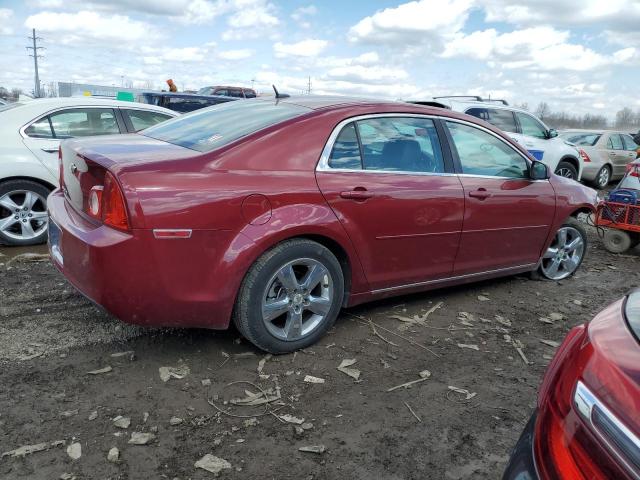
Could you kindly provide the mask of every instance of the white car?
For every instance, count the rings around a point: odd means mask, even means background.
[[[0,106],[0,243],[12,245],[28,245],[46,242],[47,218],[46,199],[49,193],[58,186],[58,147],[61,139],[84,136],[131,133],[177,116],[179,113],[160,107],[137,103],[87,97],[39,99],[25,103],[19,102]]]
[[[510,106],[504,100],[495,100],[487,101],[475,96],[449,96],[445,97],[434,97],[428,100],[409,101],[411,103],[446,108],[471,115],[484,120],[507,133],[513,139],[524,147],[537,159],[548,165],[551,171],[561,176],[579,181],[582,175],[583,161],[578,150],[558,136],[558,132],[554,129],[549,128],[541,121],[528,111]]]

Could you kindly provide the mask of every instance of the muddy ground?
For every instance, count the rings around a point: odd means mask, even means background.
[[[0,248],[0,342],[0,453],[48,441],[48,449],[24,456],[0,458],[0,479],[206,479],[215,475],[193,465],[207,453],[226,460],[232,466],[218,474],[223,479],[499,479],[512,448],[531,412],[540,379],[558,343],[572,326],[585,321],[640,282],[640,249],[621,256],[606,253],[592,231],[587,259],[576,277],[559,283],[530,281],[524,275],[393,299],[345,311],[332,330],[318,345],[296,354],[267,358],[232,331],[142,329],[121,324],[76,293],[48,262],[12,260],[15,250]],[[279,393],[281,399],[259,406],[236,406],[230,401],[262,390],[271,398]],[[189,368],[187,376],[161,381],[159,367]],[[335,368],[345,359],[357,360],[351,367],[361,371],[358,381]],[[155,437],[146,445],[128,444],[133,432],[152,433]],[[425,369],[432,375],[408,389],[400,388],[387,393],[388,388],[420,378]],[[396,319],[423,315],[442,302],[421,325]],[[82,456],[72,461],[66,448],[79,442]],[[109,462],[106,455],[113,446],[119,449],[119,461]],[[324,453],[299,452],[305,446],[324,446]],[[324,379],[324,383],[305,383],[307,374]],[[528,365],[513,346],[521,341]],[[303,427],[287,422],[296,418],[304,421]],[[467,390],[469,395],[452,391],[449,386]],[[368,320],[378,325],[376,336]],[[108,367],[109,372],[89,374]],[[266,358],[260,375],[259,362]]]

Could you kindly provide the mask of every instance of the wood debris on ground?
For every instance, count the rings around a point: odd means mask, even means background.
[[[199,460],[195,462],[194,466],[201,469],[205,470],[211,473],[217,474],[226,469],[231,469],[232,465],[226,460],[215,456],[211,454],[206,454]]]
[[[389,392],[402,388],[408,388],[415,384],[422,382],[426,380],[431,377],[431,372],[428,370],[424,370],[420,372],[419,373],[420,378],[419,379],[403,383],[404,384],[397,385],[386,390],[388,392]]]
[[[321,384],[325,383],[325,379],[323,378],[313,376],[309,375],[306,375],[303,380],[304,382],[308,383]]]
[[[186,377],[190,372],[190,368],[185,365],[178,367],[173,367],[169,366],[159,367],[159,372],[160,378],[163,382],[167,382],[172,378],[178,379],[182,379]]]
[[[1,454],[0,458],[9,457],[23,457],[30,454],[38,452],[47,450],[53,447],[63,446],[66,443],[62,440],[58,440],[50,442],[44,442],[32,445],[25,445],[20,447],[13,450],[7,451]]]
[[[112,367],[111,366],[107,366],[101,369],[93,370],[86,373],[92,375],[97,375],[111,372],[112,371]]]
[[[349,368],[353,365],[358,361],[355,359],[343,359],[339,366],[335,368],[341,372],[357,380],[359,379],[361,373],[360,370],[353,368]]]
[[[448,390],[465,396],[465,400],[469,400],[475,397],[478,394],[475,392],[470,392],[469,390],[454,386],[448,386]]]

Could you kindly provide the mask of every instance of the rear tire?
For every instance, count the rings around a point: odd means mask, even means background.
[[[566,161],[560,161],[556,169],[555,174],[570,179],[577,180],[578,176],[578,171],[574,165]]]
[[[612,253],[619,254],[625,252],[632,247],[633,240],[631,236],[625,231],[617,229],[606,229],[603,239],[603,244],[606,250]]]
[[[607,186],[611,180],[611,169],[608,165],[604,165],[598,172],[592,184],[595,187],[599,189],[603,189],[607,187]]]
[[[0,183],[0,242],[13,246],[24,246],[45,243],[47,239],[47,228],[48,220],[46,200],[50,192],[48,188],[36,182],[29,180],[11,180]]]
[[[234,311],[234,323],[243,336],[260,349],[276,354],[288,353],[311,345],[318,341],[334,323],[342,306],[344,291],[343,273],[339,262],[330,250],[318,243],[307,239],[292,239],[280,243],[262,255],[250,268],[240,288]]]

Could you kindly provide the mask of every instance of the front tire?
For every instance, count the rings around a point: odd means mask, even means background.
[[[587,248],[587,235],[582,223],[578,220],[572,217],[567,220],[558,230],[550,246],[544,254],[539,267],[534,276],[538,276],[549,280],[558,281],[572,276],[577,270],[584,259]]]
[[[344,293],[344,279],[340,264],[332,252],[319,243],[305,239],[292,239],[280,243],[262,255],[251,267],[241,286],[234,310],[234,322],[242,335],[259,348],[274,354],[288,353],[311,345],[318,341],[335,322],[342,304]]]
[[[13,246],[22,246],[40,244],[46,242],[48,218],[46,200],[50,192],[47,188],[36,182],[28,180],[11,180],[0,183],[0,241]]]
[[[574,165],[566,161],[561,161],[558,165],[555,172],[558,175],[570,179],[577,180],[578,176],[578,171]]]

